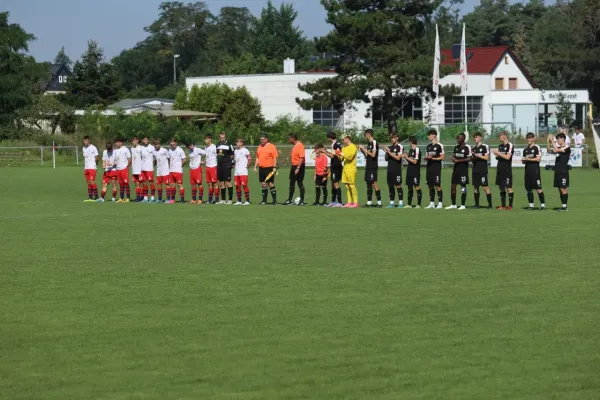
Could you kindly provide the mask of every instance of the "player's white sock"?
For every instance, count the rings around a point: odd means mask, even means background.
[[[372,205],[372,201],[367,201],[367,205]]]
[[[403,201],[401,199],[399,202],[399,205],[403,205]]]
[[[377,203],[379,204],[377,205],[382,205],[382,203],[379,199]]]
[[[539,206],[541,206],[541,208],[545,208],[545,203],[543,203]]]
[[[390,205],[394,205],[396,203],[394,201],[390,201]]]
[[[154,201],[155,199],[155,197],[153,196],[151,196],[151,200]]]
[[[144,196],[144,200],[148,200],[148,197],[146,196]]]
[[[529,205],[532,209],[534,207],[534,203],[529,203]]]
[[[563,209],[564,208],[567,208],[567,204],[562,204]]]

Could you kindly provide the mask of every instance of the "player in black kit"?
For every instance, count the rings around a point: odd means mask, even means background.
[[[365,181],[367,185],[367,203],[364,207],[371,207],[372,205],[373,188],[375,191],[378,208],[382,208],[380,188],[377,183],[378,165],[378,153],[379,149],[378,144],[374,138],[372,129],[366,129],[365,135],[368,142],[367,147],[363,145],[359,146],[360,151],[364,154],[366,159],[365,176]]]
[[[571,152],[570,146],[566,144],[566,135],[560,132],[556,137],[556,141],[551,135],[548,139],[548,149],[556,154],[556,160],[554,168],[554,187],[558,187],[562,206],[558,211],[568,211],[569,168],[568,164]]]
[[[406,177],[406,183],[408,187],[408,207],[412,209],[412,202],[414,190],[415,188],[417,192],[417,204],[414,208],[421,208],[422,196],[422,191],[420,187],[420,177],[421,155],[420,150],[417,145],[417,139],[414,135],[409,138],[410,148],[408,154],[404,157],[408,163]]]
[[[501,201],[501,206],[496,207],[499,210],[512,210],[514,195],[512,187],[512,159],[514,152],[514,147],[509,141],[506,132],[501,132],[499,135],[500,144],[498,150],[493,150],[493,154],[498,158],[497,168],[496,185],[498,185],[500,189]],[[506,206],[506,194],[508,191],[509,207]]]
[[[492,209],[492,196],[488,181],[488,170],[489,150],[489,146],[482,143],[482,134],[476,131],[474,134],[475,145],[471,149],[471,153],[473,166],[472,177],[472,181],[474,188],[475,209],[480,207],[480,193],[479,188],[483,186],[487,199],[489,208]]]
[[[327,137],[331,144],[331,151],[325,151],[322,153],[331,159],[330,164],[330,168],[332,188],[331,206],[342,205],[342,195],[340,185],[342,174],[342,169],[343,169],[341,152],[342,148],[341,144],[337,139],[335,132],[328,132]]]
[[[387,182],[389,190],[389,195],[390,203],[387,208],[395,208],[395,194],[397,190],[399,202],[398,208],[403,208],[402,170],[403,146],[398,143],[399,137],[397,133],[393,133],[391,137],[392,145],[389,147],[384,147],[385,154],[385,158],[387,162]]]
[[[535,134],[530,132],[526,136],[529,145],[523,150],[522,161],[525,167],[525,187],[529,204],[528,210],[533,210],[535,206],[533,190],[537,191],[540,203],[540,210],[545,210],[545,197],[542,188],[540,165],[542,154],[541,148],[535,144]]]
[[[433,129],[429,131],[427,136],[431,143],[426,146],[426,155],[425,157],[427,161],[426,178],[427,184],[429,188],[429,192],[430,204],[425,208],[430,209],[436,208],[442,209],[443,194],[441,184],[442,161],[443,161],[445,157],[444,148],[442,144],[438,142],[436,130]],[[435,206],[434,201],[435,192],[437,189],[438,203],[437,207]]]
[[[452,160],[454,164],[451,185],[451,197],[452,205],[445,208],[448,209],[457,209],[456,202],[456,189],[459,184],[461,187],[461,205],[459,210],[465,210],[467,206],[465,206],[467,194],[467,184],[469,184],[468,172],[468,168],[471,157],[471,151],[470,146],[465,144],[466,135],[462,133],[456,136],[457,144],[453,149]]]
[[[219,183],[221,198],[220,204],[232,204],[233,200],[233,188],[231,182],[231,171],[234,165],[234,147],[227,141],[225,132],[221,132],[219,135],[220,141],[216,146],[217,154],[217,179]],[[225,203],[226,189],[229,199]]]

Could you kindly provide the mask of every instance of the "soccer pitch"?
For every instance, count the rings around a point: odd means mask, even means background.
[[[1,168],[0,225],[1,248],[0,315],[0,399],[421,399],[442,398],[473,399],[600,399],[600,263],[598,231],[600,189],[597,170],[572,170],[568,213],[551,211],[560,205],[557,190],[552,187],[552,172],[542,171],[548,211],[522,211],[527,204],[521,169],[515,169],[515,210],[331,209],[320,207],[257,206],[261,196],[256,176],[250,173],[252,206],[81,203],[87,197],[82,168],[56,168]],[[278,201],[284,201],[288,193],[287,170],[277,177]],[[444,169],[444,205],[450,201],[450,169]],[[307,202],[315,201],[311,169],[306,178]],[[360,205],[365,203],[365,186],[358,171]],[[382,181],[382,202],[387,206],[387,185]],[[493,187],[494,205],[499,205],[498,189]],[[467,205],[473,206],[471,185]],[[425,188],[423,206],[429,201]]]

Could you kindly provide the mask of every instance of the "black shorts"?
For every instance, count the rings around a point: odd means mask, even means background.
[[[342,175],[342,171],[343,167],[341,166],[333,166],[330,168],[331,172],[331,181],[336,183],[341,181]]]
[[[267,181],[267,176],[272,172],[274,168],[272,167],[268,167],[262,168],[264,167],[259,167],[259,182],[261,183],[265,182],[270,183],[274,183],[275,179],[275,174],[273,174]]]
[[[481,173],[473,172],[472,177],[473,185],[476,186],[481,186],[485,187],[489,186],[488,179],[488,174],[486,173]]]
[[[389,187],[400,185],[402,184],[402,175],[401,171],[393,171],[388,170],[387,173],[387,183]]]
[[[406,178],[406,185],[409,187],[420,186],[420,175],[407,173]]]
[[[305,165],[303,164],[300,168],[298,174],[296,174],[297,166],[293,166],[291,167],[289,177],[290,181],[297,182],[303,182],[305,175]]]
[[[366,169],[365,172],[365,179],[364,177],[365,182],[370,183],[377,182],[378,178],[378,169]]]
[[[315,186],[325,186],[327,183],[327,175],[316,175],[315,178]]]
[[[542,188],[541,178],[539,173],[537,173],[525,172],[525,179],[524,177],[525,187],[526,191],[537,190],[541,190]]]
[[[561,188],[568,188],[569,186],[569,173],[567,172],[565,173],[555,173],[554,178],[554,187]]]
[[[224,166],[217,166],[217,179],[220,183],[221,182],[231,181],[231,166],[227,165]]]
[[[499,171],[501,170],[497,171],[496,180],[495,184],[501,188],[502,189],[508,188],[512,188],[513,179],[512,176],[512,171]]]
[[[441,169],[437,168],[428,168],[426,172],[426,181],[428,186],[440,186],[441,184]]]
[[[455,168],[452,175],[451,184],[456,185],[464,185],[469,184],[468,170],[466,171],[456,170]]]

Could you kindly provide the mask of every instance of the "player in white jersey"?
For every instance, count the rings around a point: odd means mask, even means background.
[[[141,154],[142,167],[141,182],[143,198],[142,202],[154,202],[155,185],[154,184],[154,148],[149,143],[149,138],[145,135],[142,139]],[[147,196],[150,192],[150,198]]]
[[[97,163],[99,158],[99,154],[97,148],[92,144],[89,136],[85,136],[83,139],[83,147],[84,169],[84,174],[88,188],[88,199],[84,200],[84,202],[95,202],[98,198],[98,192],[96,182]]]
[[[125,202],[130,202],[129,168],[131,165],[131,153],[129,149],[123,145],[123,139],[120,138],[115,140],[116,149],[115,151],[116,163],[117,177],[119,184],[120,194],[120,198],[116,203]]]
[[[135,186],[136,196],[135,202],[140,202],[143,200],[142,187],[142,168],[141,147],[139,144],[139,140],[137,136],[132,137],[132,145],[131,152],[132,160],[131,164],[132,170],[132,179]]]
[[[188,203],[193,204],[202,204],[203,202],[202,168],[202,155],[206,155],[206,152],[198,147],[197,147],[192,143],[188,143],[187,147],[189,150],[190,183],[192,191],[192,200]],[[199,200],[198,197],[198,192],[199,194]]]
[[[154,151],[153,155],[155,160],[156,168],[156,181],[157,199],[153,202],[162,203],[163,187],[163,183],[168,189],[170,182],[169,155],[168,149],[161,147],[160,140],[155,138],[154,141]]]
[[[174,137],[170,142],[171,146],[169,150],[170,168],[170,190],[167,191],[168,199],[171,204],[175,203],[176,191],[176,184],[179,189],[181,203],[185,203],[184,196],[185,191],[183,183],[183,167],[187,161],[185,153],[181,148],[177,146],[177,141]]]
[[[116,201],[117,187],[117,176],[115,164],[116,164],[116,155],[113,146],[112,142],[106,142],[106,150],[103,151],[102,160],[102,165],[104,172],[102,182],[102,188],[101,197],[96,201],[103,202],[106,194],[109,182],[112,186],[112,202]]]
[[[235,168],[234,173],[234,182],[236,187],[237,201],[236,205],[250,205],[250,198],[248,184],[248,167],[250,163],[251,156],[249,151],[244,145],[244,139],[238,138],[236,142],[236,148],[234,151]],[[244,191],[246,201],[242,204],[242,191]]]
[[[216,146],[212,142],[212,135],[209,134],[205,136],[206,170],[206,181],[208,185],[208,204],[216,204],[219,200],[219,187],[217,177],[217,150]],[[214,200],[212,199],[214,194]]]

